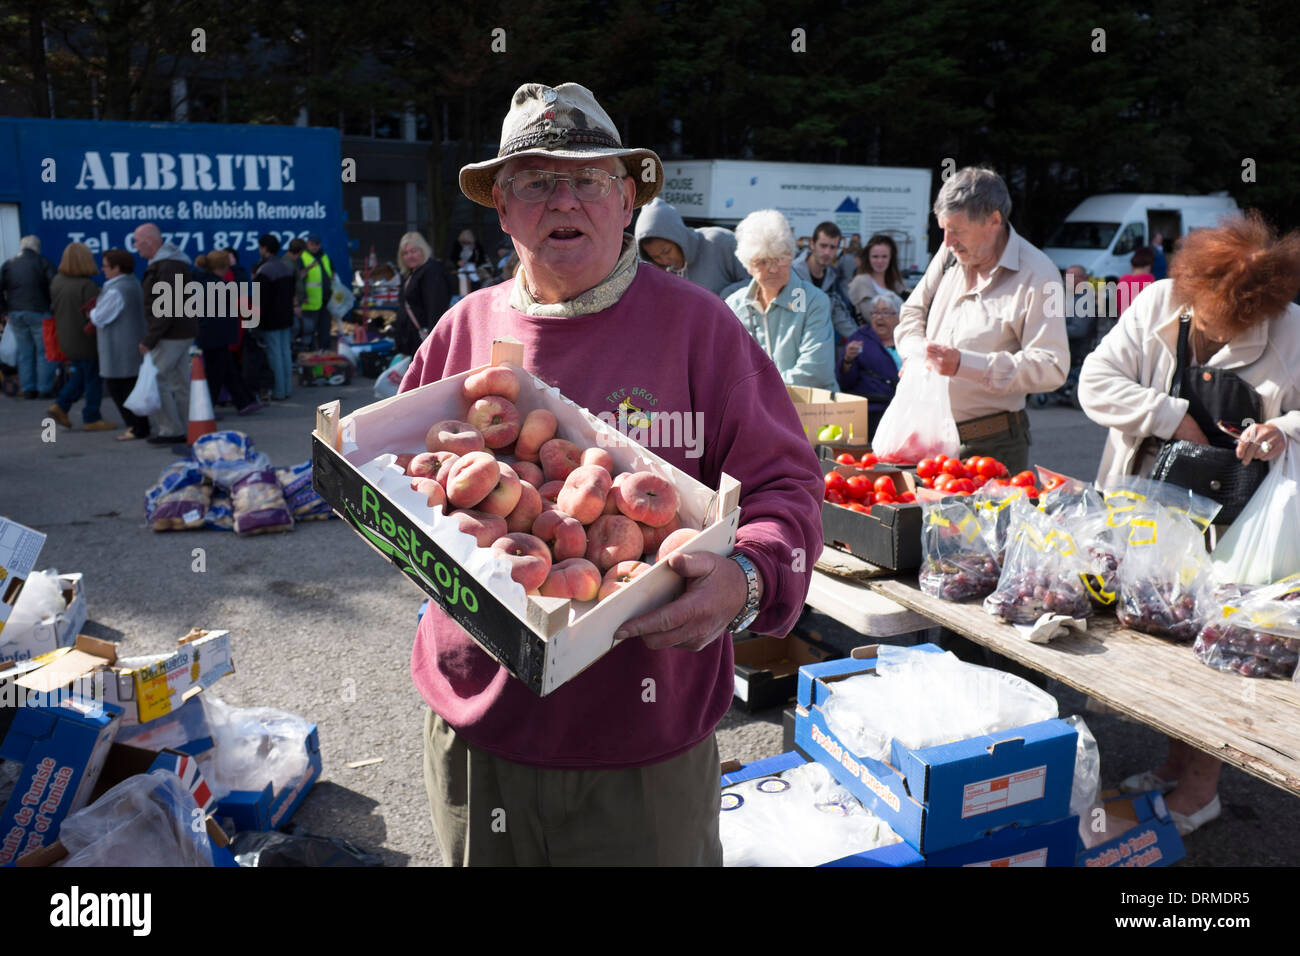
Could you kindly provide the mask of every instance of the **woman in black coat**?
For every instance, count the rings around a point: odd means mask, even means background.
[[[393,336],[397,352],[413,356],[421,343],[449,307],[451,295],[449,283],[442,263],[433,257],[431,247],[419,232],[408,232],[400,239],[397,259],[403,279],[398,305],[398,314],[393,327]]]

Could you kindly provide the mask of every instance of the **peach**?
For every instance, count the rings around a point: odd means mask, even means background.
[[[544,596],[571,599],[581,601],[589,601],[596,598],[602,582],[602,575],[595,565],[583,558],[571,558],[554,564],[539,591]]]
[[[586,553],[588,544],[586,531],[577,519],[556,510],[544,510],[533,523],[532,534],[548,544],[556,561],[562,561],[570,558],[581,557]]]
[[[471,403],[480,398],[487,396],[500,396],[512,403],[517,399],[520,389],[520,382],[514,371],[505,366],[495,366],[469,375],[462,384],[464,398]]]
[[[547,579],[552,564],[551,555],[545,543],[531,534],[521,533],[510,533],[499,538],[491,544],[492,550],[500,552],[508,557],[511,565],[511,577],[530,592],[540,588]]]
[[[541,468],[535,463],[520,459],[511,463],[520,479],[529,483],[536,489],[541,487],[546,480]]]
[[[603,514],[621,514],[618,508],[617,499],[612,490],[617,487],[628,473],[622,472],[612,477],[610,493],[606,498]]]
[[[612,476],[615,470],[615,466],[611,455],[602,448],[592,446],[583,450],[580,461],[584,465],[597,465],[603,468]]]
[[[530,532],[533,524],[541,513],[543,508],[543,503],[537,490],[532,484],[525,481],[520,481],[520,497],[514,509],[506,516],[508,532]]]
[[[507,534],[504,518],[474,510],[466,509],[453,511],[450,516],[458,521],[460,531],[475,538],[479,547],[490,547],[493,542]]]
[[[452,469],[461,456],[447,452],[439,452],[434,454],[448,456],[445,458],[441,459],[441,463],[435,477],[439,484],[445,488]]]
[[[485,446],[484,437],[472,424],[457,420],[443,420],[431,426],[426,435],[426,447],[429,452],[448,451],[461,455],[483,450]]]
[[[611,485],[610,475],[603,467],[596,465],[580,465],[568,475],[556,500],[558,509],[576,518],[584,525],[590,524],[602,513]]]
[[[598,599],[602,600],[637,577],[651,570],[651,566],[642,562],[633,560],[624,560],[607,569],[598,592]]]
[[[556,480],[558,481],[549,481],[541,485],[538,489],[540,496],[544,502],[550,501],[553,504],[557,503],[559,494],[562,490],[564,486],[564,481]]]
[[[559,480],[563,481],[573,470],[581,465],[581,451],[576,444],[565,439],[553,438],[545,443],[539,451],[540,462],[545,478],[549,481]]]
[[[663,560],[671,553],[695,537],[700,532],[687,528],[681,528],[670,533],[660,544],[656,556],[656,563]]]
[[[679,497],[671,482],[666,479],[647,471],[630,473],[616,488],[613,493],[620,511],[636,522],[654,527],[658,527],[670,521],[678,509]]]
[[[413,456],[407,456],[409,460],[405,468],[405,473],[411,477],[422,478],[432,478],[436,477],[443,459],[438,456],[449,453],[432,453],[426,452]]]
[[[501,449],[515,442],[520,428],[520,416],[514,405],[506,399],[495,395],[489,395],[475,401],[467,414],[467,422],[480,432],[488,449]]]
[[[636,561],[644,552],[644,543],[638,523],[623,515],[600,515],[587,530],[587,545],[585,557],[603,572],[623,561]]]
[[[511,466],[503,462],[496,462],[499,473],[499,480],[489,493],[478,503],[477,508],[488,513],[506,517],[512,512],[518,503],[522,492],[522,483]]]
[[[668,536],[681,527],[681,523],[678,515],[674,514],[670,520],[662,526],[654,527],[643,524],[639,525],[643,535],[645,554],[652,556],[656,554],[661,544]]]
[[[516,442],[515,455],[522,461],[538,461],[540,448],[548,441],[555,437],[558,426],[558,421],[553,413],[545,409],[536,409],[528,414],[523,420]]]
[[[395,464],[407,474],[409,474],[408,468],[415,455],[403,453],[396,456]]]
[[[452,466],[445,484],[448,500],[454,508],[469,508],[478,504],[494,489],[501,479],[501,472],[497,461],[488,451],[477,451],[460,457]]]
[[[444,488],[433,478],[425,477],[416,477],[411,482],[410,489],[427,496],[427,507],[432,508],[439,506],[446,507],[446,496]]]

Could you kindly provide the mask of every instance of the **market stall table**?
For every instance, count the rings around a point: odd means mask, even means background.
[[[931,628],[935,625],[927,617],[863,588],[860,582],[881,571],[853,556],[827,547],[815,567],[806,604],[862,634],[876,638],[892,637]]]
[[[1300,684],[1274,679],[1252,679],[1216,670],[1196,660],[1190,648],[1122,627],[1108,614],[1089,620],[1087,633],[1072,631],[1044,645],[1029,643],[1012,627],[986,613],[979,602],[954,603],[924,595],[911,575],[901,578],[872,577],[848,586],[865,596],[881,595],[1010,659],[1048,675],[1141,722],[1284,790],[1300,794]]]

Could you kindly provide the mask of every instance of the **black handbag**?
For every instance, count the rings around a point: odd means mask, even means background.
[[[1258,419],[1260,414],[1259,395],[1236,374],[1226,370],[1200,367],[1193,376],[1188,366],[1188,342],[1191,320],[1184,314],[1180,322],[1176,368],[1169,393],[1177,399],[1186,388],[1190,413],[1210,441],[1222,443],[1207,445],[1181,440],[1165,442],[1158,453],[1151,477],[1183,487],[1222,505],[1215,524],[1232,524],[1268,474],[1268,462],[1256,461],[1244,466],[1236,457],[1234,440],[1222,435],[1217,426],[1219,420],[1244,423]]]

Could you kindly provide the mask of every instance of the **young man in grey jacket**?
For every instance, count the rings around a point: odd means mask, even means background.
[[[641,258],[659,267],[675,273],[725,298],[732,292],[749,284],[750,276],[736,256],[736,237],[732,231],[719,227],[692,228],[685,225],[678,210],[657,197],[641,209],[635,230],[635,237]]]

